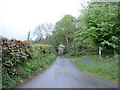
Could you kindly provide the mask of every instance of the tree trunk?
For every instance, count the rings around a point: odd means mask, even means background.
[[[65,40],[66,39],[67,46],[69,47],[70,46],[68,38],[66,36]]]

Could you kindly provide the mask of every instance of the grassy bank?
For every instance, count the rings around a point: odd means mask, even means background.
[[[2,67],[2,88],[6,89],[11,88],[13,88],[27,80],[31,78],[40,72],[41,72],[46,69],[54,63],[56,55],[54,51],[54,48],[53,47],[48,45],[47,46],[45,45],[33,44],[31,45],[32,55],[31,54],[32,58],[27,60],[24,62],[22,62],[15,67],[13,69],[9,71],[9,74],[7,69],[8,68]],[[10,73],[11,71],[11,75]]]
[[[112,57],[108,56],[100,58],[98,55],[94,55],[90,56],[91,55],[86,56],[74,57],[68,55],[66,56],[72,58],[73,63],[81,70],[91,75],[93,75],[102,79],[111,81],[115,83],[118,83],[118,56],[116,57]]]

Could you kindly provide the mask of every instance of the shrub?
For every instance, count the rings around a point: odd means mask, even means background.
[[[15,69],[19,63],[20,64],[21,64],[25,61],[31,58],[31,48],[29,43],[27,42],[14,39],[9,40],[5,38],[3,38],[2,41],[2,66],[6,68],[8,74],[9,72],[9,75],[15,75],[16,73],[15,74],[16,69]]]
[[[42,45],[29,43],[24,41],[16,40],[15,39],[9,40],[5,38],[3,38],[2,40],[1,38],[2,44],[2,88],[12,88],[21,83],[25,80],[32,77],[32,76],[36,74],[40,71],[43,70],[49,66],[53,64],[56,55],[55,54],[55,50],[52,46],[48,45]]]
[[[90,48],[83,49],[79,47],[66,47],[66,48],[65,52],[70,55],[73,56],[87,55],[96,55],[97,54],[97,50],[93,49],[88,49]]]

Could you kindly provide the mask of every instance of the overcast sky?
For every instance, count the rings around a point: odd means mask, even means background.
[[[61,19],[64,15],[68,14],[72,14],[70,15],[77,17],[79,16],[79,10],[82,8],[80,3],[86,2],[91,0],[0,0],[0,36],[4,36],[10,39],[11,38],[15,38],[21,40],[26,40],[29,29],[32,33],[34,31],[36,26],[43,23],[50,23],[54,24]]]

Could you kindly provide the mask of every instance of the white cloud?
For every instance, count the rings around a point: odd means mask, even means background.
[[[78,16],[79,14],[78,9],[80,9],[81,8],[80,3],[84,1],[85,0],[0,0],[0,13],[1,11],[0,18],[0,35],[5,36],[9,38],[14,38],[24,40],[27,38],[27,34],[29,30],[33,31],[36,25],[37,26],[38,24],[50,22],[54,24],[56,22],[62,18],[65,14],[70,14],[74,16]]]

